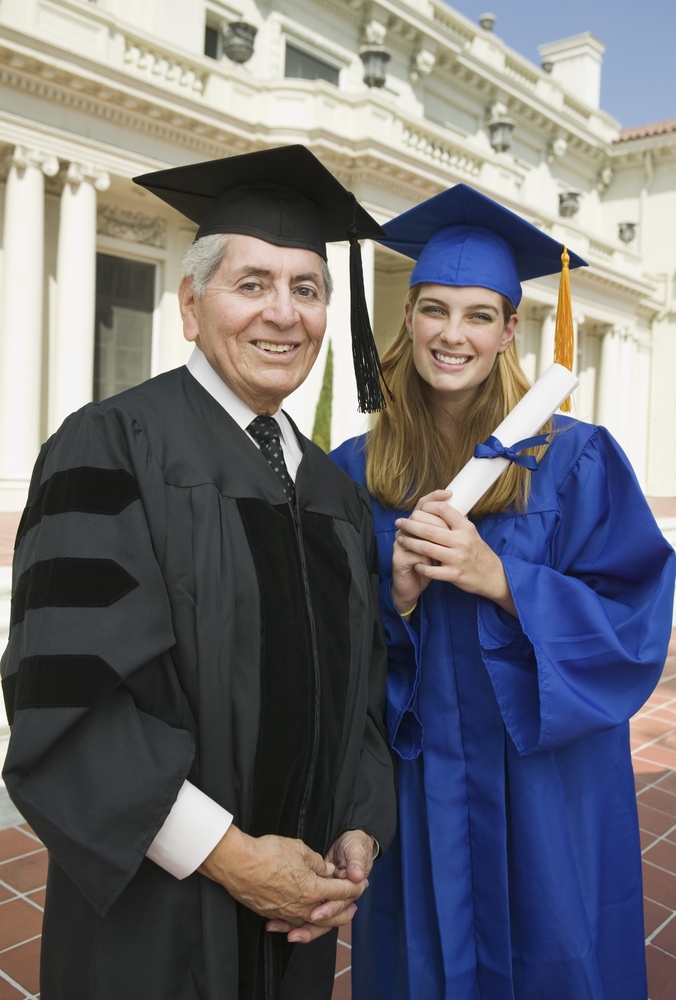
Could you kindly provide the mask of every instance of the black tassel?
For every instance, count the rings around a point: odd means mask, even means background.
[[[383,379],[380,361],[369,319],[364,287],[361,248],[356,227],[352,224],[348,231],[350,250],[351,333],[355,376],[357,387],[359,411],[363,413],[374,413],[383,409],[386,404],[383,389],[383,385],[391,398],[393,398]]]

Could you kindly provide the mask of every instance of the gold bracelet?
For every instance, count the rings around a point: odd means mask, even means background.
[[[417,600],[408,610],[404,612],[400,612],[400,616],[403,618],[407,618],[414,612],[417,606],[418,602]]]

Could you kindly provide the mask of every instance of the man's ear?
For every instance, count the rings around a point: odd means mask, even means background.
[[[178,297],[180,310],[183,323],[183,334],[185,339],[189,342],[195,342],[199,336],[199,327],[196,308],[197,304],[197,299],[194,290],[192,280],[184,276],[181,281],[178,291]]]

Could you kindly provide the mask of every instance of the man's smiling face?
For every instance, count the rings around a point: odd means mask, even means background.
[[[190,279],[184,278],[178,291],[186,339],[197,344],[221,378],[258,414],[271,414],[277,411],[284,398],[303,383],[318,356],[327,322],[327,307],[321,257],[311,250],[277,246],[249,236],[234,234],[229,237],[223,260],[200,298],[196,298]]]

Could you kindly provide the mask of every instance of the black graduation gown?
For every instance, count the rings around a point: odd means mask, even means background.
[[[296,480],[297,507],[288,504],[278,479],[254,444],[184,367],[72,415],[41,450],[17,539],[10,639],[1,674],[12,730],[4,775],[11,797],[49,849],[50,863],[45,911],[42,970],[42,1000],[275,1000],[290,956],[297,976],[313,946],[289,946],[284,936],[266,934],[258,917],[238,906],[221,886],[196,873],[180,882],[144,857],[187,778],[233,814],[235,823],[253,835],[298,836],[321,854],[344,829],[363,828],[386,849],[395,831],[393,768],[384,733],[385,654],[377,609],[377,569],[369,502],[365,493],[306,438]]]

